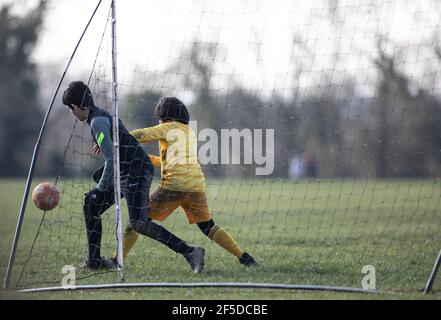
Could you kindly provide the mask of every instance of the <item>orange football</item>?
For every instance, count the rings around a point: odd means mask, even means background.
[[[44,210],[51,210],[55,208],[59,204],[60,198],[60,194],[56,187],[51,183],[47,182],[43,182],[35,187],[32,193],[32,199],[34,203],[39,209]]]

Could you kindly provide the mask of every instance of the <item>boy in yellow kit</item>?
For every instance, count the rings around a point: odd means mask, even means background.
[[[195,134],[188,124],[190,119],[187,108],[181,101],[174,97],[165,97],[160,99],[155,109],[155,115],[161,123],[153,127],[136,130],[129,132],[141,143],[159,141],[160,157],[150,156],[154,167],[161,167],[161,182],[159,188],[150,196],[150,209],[148,215],[150,219],[163,221],[176,209],[181,206],[186,214],[190,224],[196,224],[203,233],[226,250],[238,258],[240,263],[246,266],[257,266],[256,261],[251,255],[241,249],[230,235],[221,227],[215,223],[208,207],[205,192],[205,179],[197,158],[197,140]],[[137,240],[138,234],[128,225],[124,234],[123,243],[123,255],[126,256]]]

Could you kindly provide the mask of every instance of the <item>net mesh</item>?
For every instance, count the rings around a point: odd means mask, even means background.
[[[176,96],[188,106],[199,143],[199,157],[206,180],[206,195],[214,220],[231,234],[240,246],[255,257],[261,267],[248,269],[239,264],[236,258],[210,240],[194,225],[189,225],[182,208],[178,208],[162,225],[189,243],[206,248],[206,271],[202,276],[192,274],[183,258],[152,239],[140,238],[124,262],[126,282],[214,282],[262,282],[362,287],[362,268],[368,264],[376,268],[376,288],[392,290],[415,290],[423,288],[440,247],[441,159],[441,124],[439,19],[441,10],[437,1],[315,1],[309,2],[279,1],[277,7],[269,1],[168,1],[117,3],[119,88],[121,120],[129,130],[158,125],[153,109],[161,96]],[[84,194],[95,186],[90,176],[103,160],[89,155],[93,143],[88,126],[77,122],[66,139],[65,151],[57,183],[62,200],[57,208],[42,215],[30,207],[26,223],[29,227],[22,237],[16,263],[21,271],[15,274],[17,287],[61,283],[63,265],[80,266],[86,259],[86,236],[82,209]],[[91,72],[90,83],[97,105],[111,112],[111,55],[110,30],[95,33],[98,50]],[[110,209],[102,216],[103,226],[102,254],[110,257],[116,248],[114,211]],[[114,272],[93,272],[77,269],[77,284],[111,283],[118,281]],[[158,155],[158,143],[144,145],[148,153]],[[154,191],[161,179],[157,169],[150,193]],[[127,206],[123,205],[123,221],[127,224]],[[238,138],[240,148],[233,149],[233,138]],[[235,128],[241,135],[228,138]],[[94,21],[102,27],[110,21]],[[257,175],[262,168],[270,174]]]

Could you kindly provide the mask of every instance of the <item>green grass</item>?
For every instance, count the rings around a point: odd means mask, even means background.
[[[435,283],[434,294],[424,295],[418,292],[426,282],[441,244],[440,228],[441,224],[441,183],[437,180],[341,180],[285,182],[276,180],[228,180],[220,181],[209,179],[207,194],[215,220],[232,234],[241,246],[255,256],[262,266],[256,269],[245,269],[230,255],[203,236],[196,226],[189,226],[181,209],[173,214],[163,225],[188,242],[206,247],[206,272],[202,275],[191,274],[185,260],[164,247],[149,239],[140,238],[125,263],[126,282],[258,282],[315,285],[329,285],[361,288],[362,275],[361,270],[364,265],[373,265],[376,269],[376,283],[379,290],[397,292],[393,294],[369,294],[241,289],[155,289],[75,291],[25,294],[10,290],[0,292],[2,299],[441,299],[441,279]],[[12,281],[15,287],[24,265],[26,265],[19,283],[21,287],[59,286],[62,278],[61,268],[68,263],[77,266],[83,262],[86,250],[84,226],[82,220],[81,202],[83,193],[88,191],[90,181],[81,182],[59,184],[63,200],[58,208],[46,214],[31,256],[26,264],[28,255],[43,214],[29,202]],[[0,276],[3,281],[25,181],[1,180],[0,185],[0,202],[3,208],[0,229]],[[114,246],[114,219],[111,213],[104,215],[103,255],[112,255]],[[95,275],[78,270],[78,284],[101,283],[113,283],[118,280],[115,273]]]

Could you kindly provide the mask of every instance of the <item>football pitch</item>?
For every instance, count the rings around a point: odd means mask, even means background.
[[[432,294],[425,295],[420,292],[428,278],[437,254],[441,247],[439,232],[441,224],[441,182],[436,180],[334,180],[289,182],[276,180],[208,180],[207,193],[214,219],[232,234],[243,248],[253,254],[261,265],[256,269],[246,269],[231,256],[203,236],[196,226],[190,226],[180,210],[164,222],[164,226],[190,243],[206,247],[205,274],[192,275],[184,259],[149,239],[140,239],[125,261],[126,282],[243,282],[333,286],[362,288],[362,266],[373,265],[376,269],[376,284],[381,293],[351,293],[258,289],[207,288],[163,288],[115,289],[42,293],[19,293],[14,290],[0,290],[1,299],[208,299],[212,300],[235,299],[441,299],[441,279],[436,279]],[[70,263],[76,266],[85,255],[85,233],[81,218],[82,194],[87,191],[88,185],[72,184],[63,186],[61,206],[66,209],[48,213],[23,277],[23,287],[60,286],[62,277],[61,267]],[[0,180],[0,201],[2,209],[0,252],[0,277],[3,283],[24,185],[24,180]],[[15,282],[34,240],[42,213],[29,201],[18,250],[13,282]],[[117,274],[109,273],[90,276],[79,271],[77,284],[117,283]],[[113,217],[110,213],[103,216],[104,224],[103,255],[112,255]],[[127,212],[125,207],[122,213],[126,219]]]

